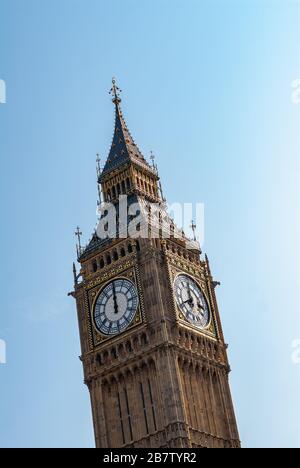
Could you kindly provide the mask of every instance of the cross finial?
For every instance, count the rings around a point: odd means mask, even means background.
[[[154,156],[152,149],[150,152],[150,160],[152,161],[152,165],[154,169],[155,167],[155,154]]]
[[[109,93],[110,94],[112,95],[112,102],[117,105],[121,102],[120,94],[122,91],[116,84],[116,80],[113,76],[112,81],[112,87]]]
[[[153,151],[150,151],[150,159],[152,162],[152,167],[158,174],[158,168],[155,162],[155,158],[156,159],[154,154]]]
[[[80,229],[78,225],[75,232],[75,236],[78,238],[78,242],[79,252],[81,249],[81,241],[82,231],[81,233]]]
[[[101,159],[99,153],[97,153],[96,156],[96,161],[97,177],[99,178],[101,174]]]
[[[197,227],[193,220],[192,219],[191,225],[192,226],[190,226],[193,232],[194,237],[194,241],[196,241],[196,229]]]

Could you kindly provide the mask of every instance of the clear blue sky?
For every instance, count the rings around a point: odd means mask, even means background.
[[[204,250],[208,253],[215,278],[221,281],[218,297],[232,368],[231,383],[242,442],[245,447],[300,446],[300,415],[299,366],[291,362],[292,340],[300,338],[299,157],[300,106],[291,104],[291,82],[300,76],[300,2],[285,0],[187,0],[117,0],[110,2],[102,0],[0,0],[0,76],[7,84],[7,103],[0,106],[1,202],[1,243],[2,247],[0,337],[7,341],[7,365],[0,365],[0,446],[44,447],[49,446],[89,447],[94,445],[88,392],[83,384],[75,304],[66,294],[72,289],[72,262],[75,257],[74,229],[79,222],[87,241],[96,222],[95,152],[107,155],[112,137],[114,116],[108,92],[112,75],[116,75],[123,92],[123,111],[132,134],[146,156],[153,150],[156,154],[168,201],[205,202],[206,225]]]

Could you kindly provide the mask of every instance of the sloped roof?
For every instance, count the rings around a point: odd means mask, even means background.
[[[131,135],[129,131],[122,113],[120,105],[121,100],[118,93],[119,90],[113,82],[113,87],[111,91],[113,95],[113,101],[115,105],[115,123],[114,134],[109,154],[101,175],[102,180],[108,173],[126,163],[131,161],[142,166],[156,175],[154,168],[147,162]]]

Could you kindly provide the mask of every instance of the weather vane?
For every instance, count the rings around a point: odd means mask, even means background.
[[[122,91],[116,84],[116,80],[113,76],[112,81],[112,87],[110,91],[109,92],[112,96],[112,100],[114,104],[119,104],[121,101],[120,94]]]

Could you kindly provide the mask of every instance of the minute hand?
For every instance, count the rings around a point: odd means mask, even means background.
[[[115,284],[113,282],[113,292],[114,308],[115,314],[118,314],[118,306],[116,294]]]

